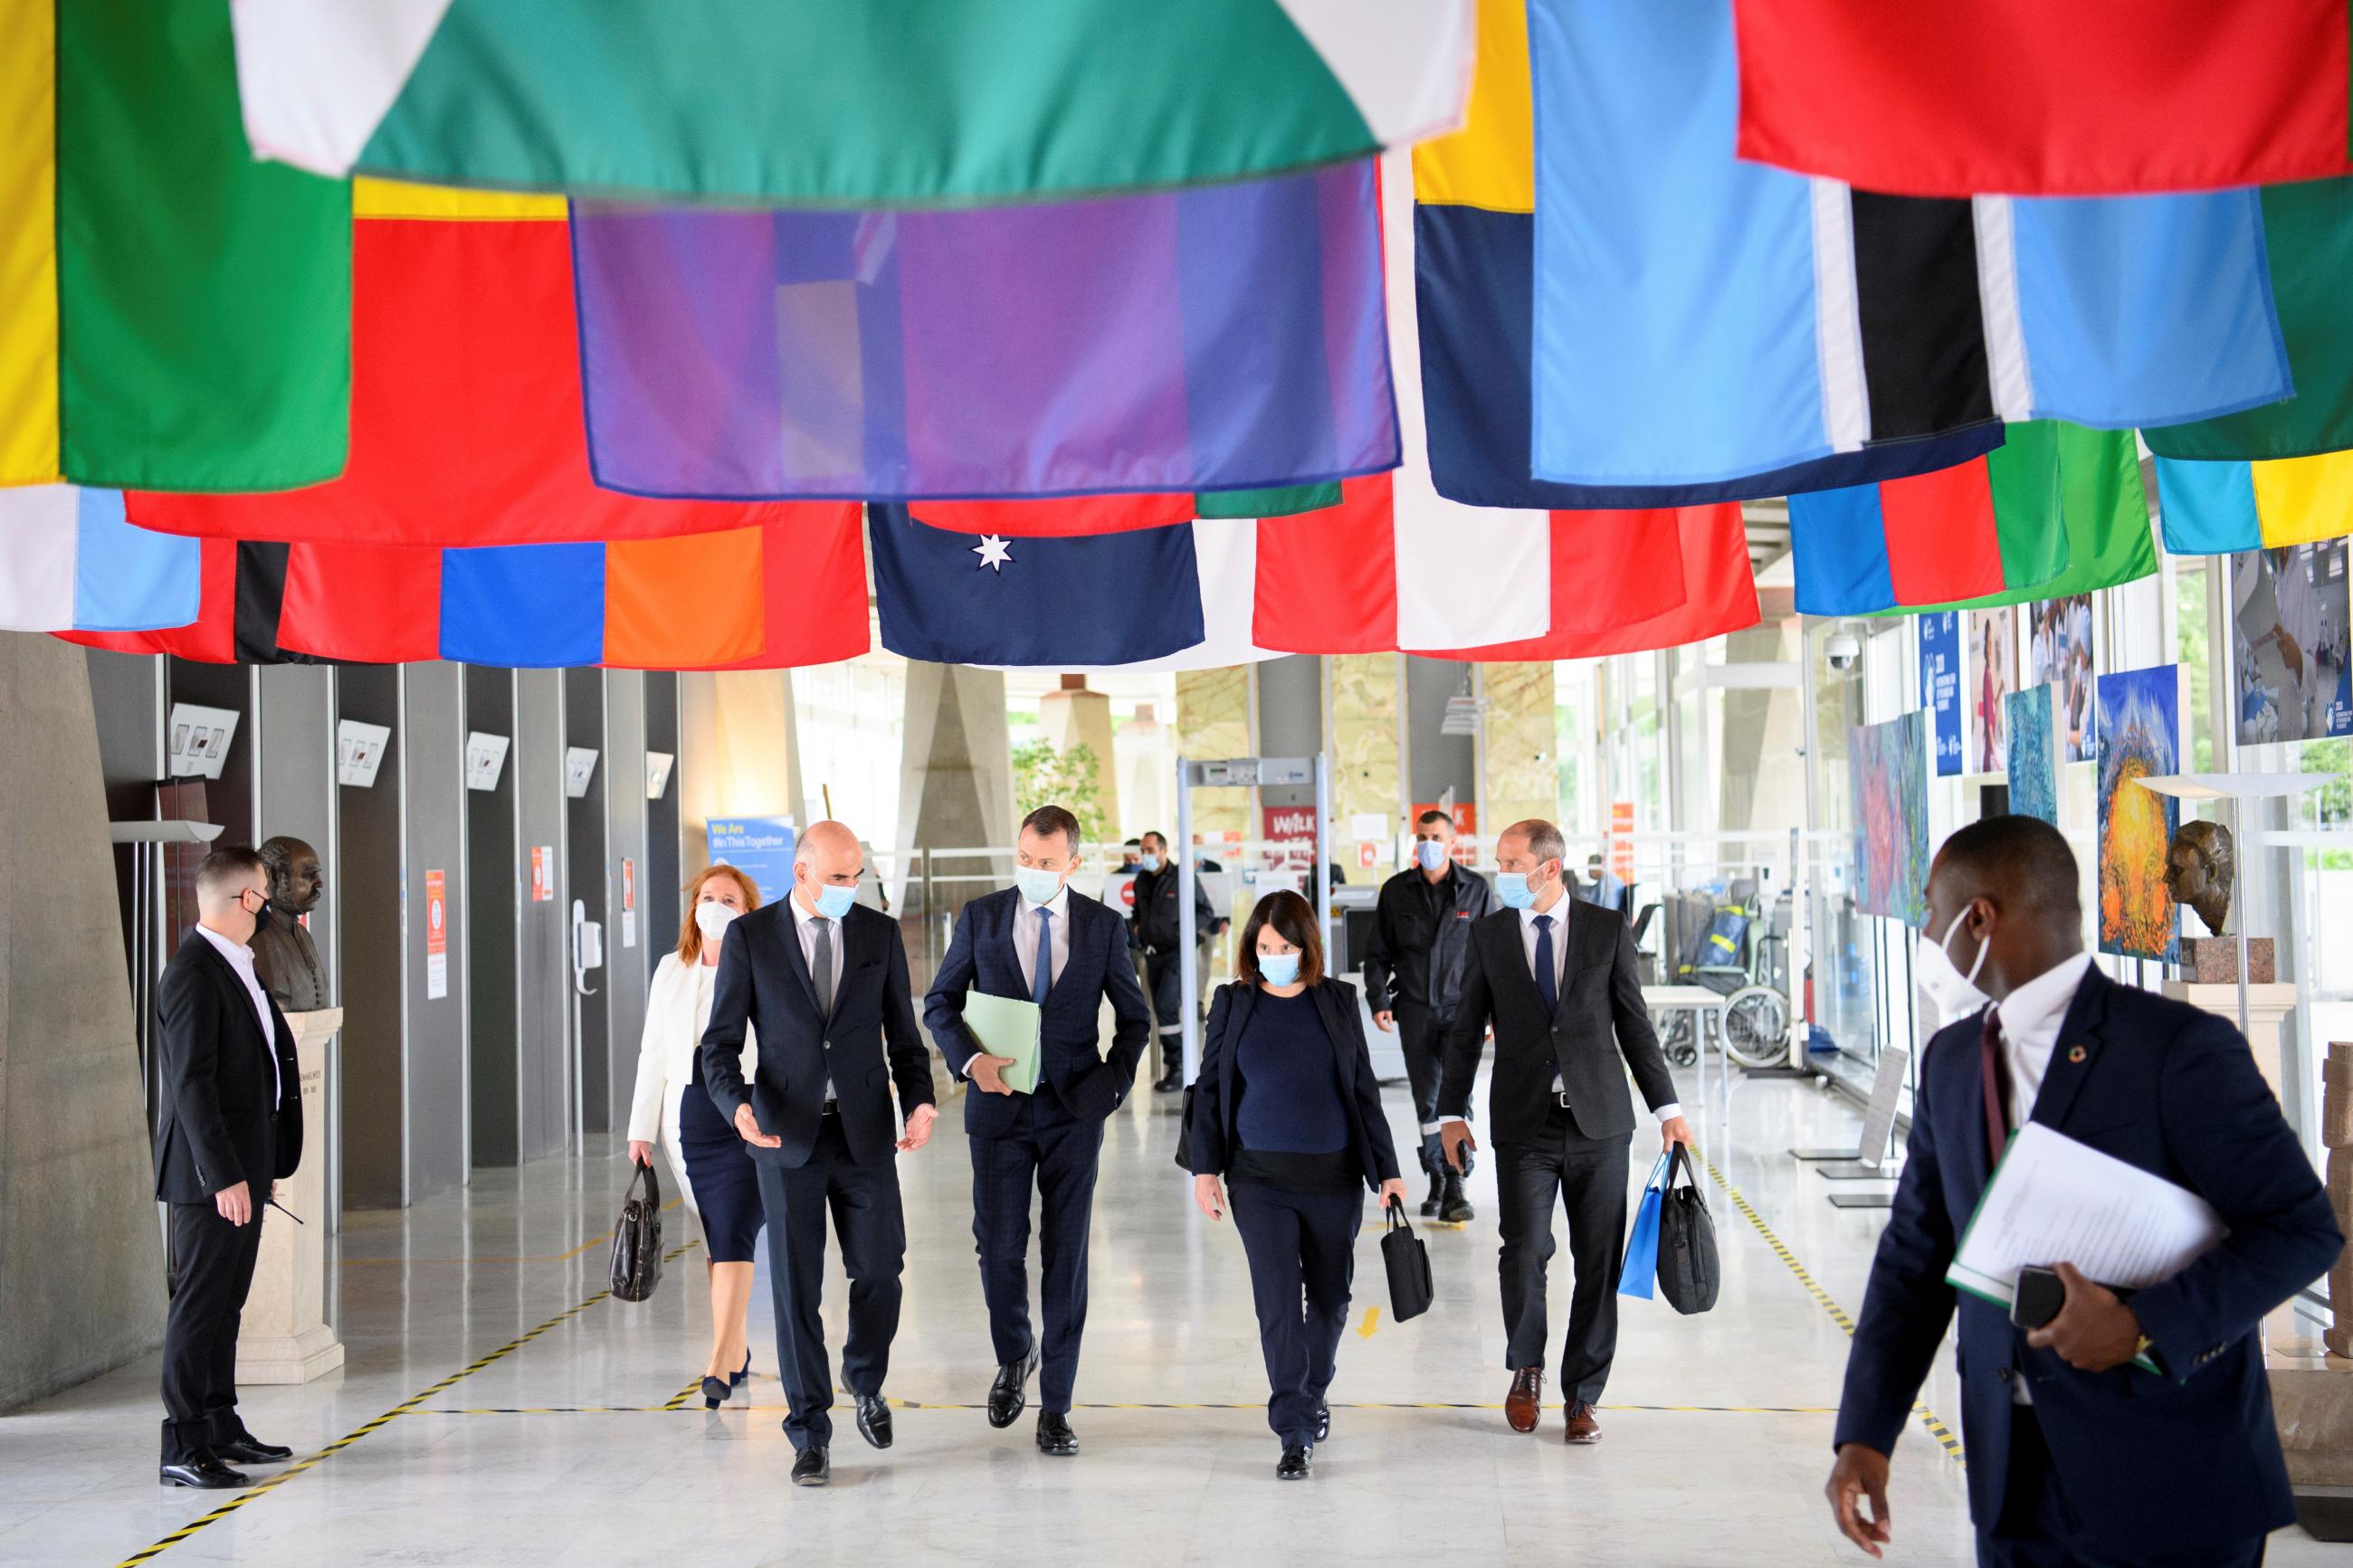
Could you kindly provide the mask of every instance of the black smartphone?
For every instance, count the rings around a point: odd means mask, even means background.
[[[2044,1327],[2057,1316],[2064,1305],[2065,1284],[2052,1269],[2030,1266],[2021,1270],[2010,1319],[2019,1327],[2030,1330]]]

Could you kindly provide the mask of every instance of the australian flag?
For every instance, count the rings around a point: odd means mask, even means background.
[[[1163,658],[1203,642],[1206,634],[1193,523],[1075,537],[1016,537],[954,532],[921,522],[922,503],[910,506],[876,504],[868,508],[881,638],[885,647],[906,658],[941,663],[1088,668]]]

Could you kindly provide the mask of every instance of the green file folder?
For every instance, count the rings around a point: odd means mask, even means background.
[[[963,1020],[981,1050],[992,1056],[1012,1058],[1013,1065],[1000,1069],[1001,1079],[1018,1093],[1034,1093],[1039,1076],[1040,1007],[1034,1002],[998,996],[974,990],[965,994]]]

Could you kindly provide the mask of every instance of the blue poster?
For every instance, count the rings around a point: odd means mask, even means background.
[[[1961,670],[1962,663],[1957,612],[1923,614],[1916,618],[1920,664],[1920,688],[1930,716],[1929,730],[1934,773],[1938,776],[1956,776],[1963,773]]]
[[[762,903],[775,902],[786,895],[792,881],[792,864],[797,839],[796,826],[792,816],[752,818],[711,818],[707,824],[708,854],[712,865],[724,863],[744,871],[756,882]]]

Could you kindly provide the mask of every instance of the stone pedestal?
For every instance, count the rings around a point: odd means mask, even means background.
[[[271,1209],[266,1213],[254,1279],[242,1319],[236,1376],[240,1384],[301,1384],[342,1367],[345,1349],[323,1319],[327,1239],[326,1182],[335,1134],[328,1121],[328,1047],[343,1020],[341,1007],[288,1015],[295,1037],[305,1136],[303,1156],[294,1175],[280,1184],[279,1202],[304,1223]]]
[[[2180,965],[2184,981],[2195,984],[2236,984],[2240,944],[2235,937],[2184,938],[2179,942]],[[2274,938],[2250,938],[2247,943],[2249,979],[2253,984],[2269,984],[2276,981]]]
[[[2274,1412],[2300,1523],[2320,1541],[2353,1542],[2353,1377],[2334,1370],[2274,1370],[2269,1373]]]
[[[2247,1038],[2259,1068],[2276,1097],[2282,1089],[2280,1037],[2283,1022],[2296,1003],[2296,987],[2290,984],[2253,984],[2246,988],[2248,1008]],[[2191,1005],[2230,1021],[2235,1027],[2238,1024],[2239,989],[2235,984],[2211,984],[2168,981],[2162,987],[2165,996]]]

